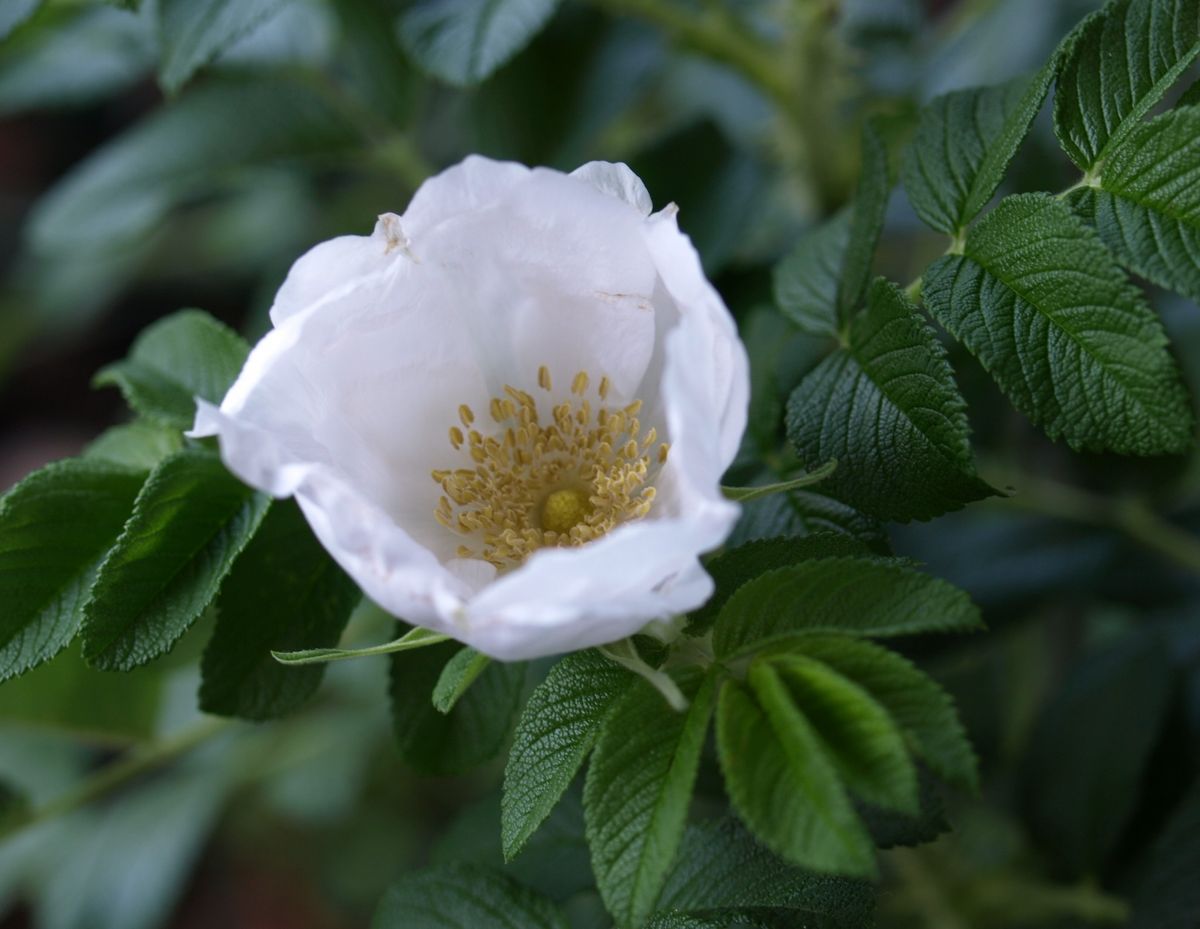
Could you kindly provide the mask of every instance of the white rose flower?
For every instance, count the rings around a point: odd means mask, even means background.
[[[371,236],[345,236],[317,245],[295,263],[270,309],[274,329],[259,342],[219,409],[200,400],[193,436],[217,435],[226,465],[244,481],[277,497],[295,496],[319,540],[373,601],[410,623],[443,632],[497,659],[523,659],[615,642],[658,620],[695,608],[711,596],[712,584],[697,557],[723,543],[739,510],[722,496],[718,481],[737,450],[746,422],[749,368],[731,316],[703,273],[695,249],[677,227],[673,205],[655,214],[643,183],[624,164],[590,163],[569,174],[472,157],[421,185],[403,216],[383,215]]]

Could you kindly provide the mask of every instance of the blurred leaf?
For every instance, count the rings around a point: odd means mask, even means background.
[[[7,831],[22,822],[29,812],[29,801],[24,792],[10,783],[5,779],[0,779],[0,835],[4,835]]]
[[[983,628],[979,612],[964,593],[941,580],[920,573],[903,561],[876,558],[830,557],[772,570],[741,586],[721,610],[712,642],[718,657],[733,656],[749,648],[806,635],[829,634],[883,637],[931,632],[968,631]]]
[[[740,824],[730,818],[687,827],[673,871],[669,876],[660,901],[660,910],[667,912],[710,914],[741,912],[751,915],[788,917],[814,929],[858,929],[870,925],[875,895],[872,885],[864,881],[811,873],[789,866],[758,843]]]
[[[1080,168],[1089,171],[1109,155],[1128,135],[1200,53],[1200,0],[1116,0],[1082,26],[1058,77],[1054,111],[1055,131],[1065,151]]]
[[[792,864],[825,872],[869,876],[876,870],[871,842],[815,732],[790,697],[783,682],[769,665],[756,661],[749,673],[751,691],[732,679],[725,681],[720,693],[717,720],[718,751],[730,799],[740,817],[758,838]]]
[[[870,288],[866,310],[858,314],[850,325],[847,344],[824,360],[804,378],[788,400],[787,433],[810,468],[835,458],[840,464],[824,488],[850,504],[882,518],[900,521],[930,518],[991,494],[991,488],[975,475],[964,402],[954,382],[953,372],[935,335],[898,287],[880,278]]]
[[[1200,883],[1195,879],[1200,870],[1200,782],[1198,782],[1172,812],[1170,817],[1142,864],[1141,878],[1132,895],[1132,916],[1127,929],[1193,929],[1200,911]]]
[[[840,331],[846,327],[865,295],[871,278],[871,267],[882,229],[891,187],[886,146],[874,125],[868,121],[864,126],[862,140],[862,162],[859,182],[850,211],[848,242],[842,260],[837,293],[837,317]]]
[[[809,637],[795,643],[796,650],[823,663],[861,687],[888,712],[910,741],[912,751],[928,765],[932,771],[948,783],[969,791],[977,791],[979,787],[978,764],[951,698],[938,684],[901,655],[873,643],[842,637]]]
[[[1138,801],[1142,776],[1166,712],[1172,684],[1171,668],[1164,645],[1155,634],[1132,635],[1076,666],[1041,714],[1030,742],[1024,773],[1025,794],[1032,827],[1045,847],[1055,852],[1073,873],[1094,873],[1101,868]]]
[[[250,349],[237,334],[200,310],[183,310],[156,322],[139,335],[126,359],[107,366],[97,373],[93,382],[95,386],[116,385],[134,410],[156,421],[183,429],[190,428],[194,420],[196,396],[218,405],[241,370]]]
[[[1159,321],[1098,238],[1065,204],[1043,193],[1008,196],[968,232],[964,254],[941,257],[925,273],[924,298],[932,314],[979,359],[1014,405],[1055,439],[1064,438],[1074,448],[1144,455],[1186,450],[1191,445],[1193,419],[1188,398]]]
[[[1053,58],[1031,79],[1021,79],[996,86],[958,91],[937,98],[921,111],[918,127],[904,163],[903,183],[915,210],[929,226],[953,236],[959,235],[987,204],[1004,177],[1004,173],[1043,104],[1055,74],[1057,58]]]
[[[692,792],[714,705],[714,677],[695,674],[679,683],[692,702],[682,713],[668,706],[659,691],[641,679],[632,684],[607,716],[588,770],[584,792],[584,811],[593,869],[599,890],[607,908],[619,925],[641,925],[654,908],[682,837]]]
[[[1095,226],[1102,239],[1132,271],[1158,285],[1176,291],[1200,303],[1200,185],[1195,184],[1195,173],[1200,167],[1200,106],[1172,110],[1132,130],[1125,141],[1113,150],[1103,164],[1100,187],[1083,187],[1071,197],[1071,204]]]
[[[143,472],[98,461],[69,459],[51,464],[29,476],[0,499],[0,681],[22,673],[56,654],[72,640],[81,621],[83,605],[104,555],[117,538],[145,476]]]
[[[804,332],[819,336],[835,335],[838,329],[838,294],[841,274],[850,241],[851,211],[845,210],[803,236],[788,255],[775,266],[773,273],[774,299],[781,311]]]
[[[742,585],[767,571],[810,559],[869,553],[866,546],[850,536],[832,532],[817,532],[807,536],[756,540],[725,550],[706,562],[705,569],[713,579],[715,591],[708,601],[690,614],[687,629],[689,635],[697,636],[705,633],[712,627],[724,605]]]
[[[4,40],[16,29],[29,19],[41,6],[42,0],[9,0],[0,10],[0,41]]]
[[[83,652],[90,665],[106,670],[128,670],[165,654],[213,601],[221,583],[265,516],[270,500],[230,475],[214,452],[188,448],[163,461],[144,483],[120,537],[102,564],[83,611]]]
[[[158,18],[160,51],[159,82],[168,95],[177,92],[190,77],[240,38],[251,32],[279,11],[283,5],[283,0],[158,0]]]
[[[524,691],[526,668],[524,663],[491,662],[448,714],[440,713],[430,700],[445,665],[461,647],[457,643],[447,642],[426,648],[394,654],[391,659],[391,695],[394,735],[401,758],[421,773],[442,775],[462,772],[493,758],[501,752],[512,730]]]
[[[857,809],[878,849],[915,846],[935,841],[940,836],[950,831],[951,826],[946,817],[945,807],[933,777],[922,768],[918,767],[918,810],[914,815],[859,802]]]
[[[34,252],[59,256],[78,250],[108,249],[140,239],[155,227],[176,204],[212,191],[236,172],[253,165],[320,156],[343,157],[358,149],[360,136],[341,111],[301,79],[278,74],[267,80],[213,79],[152,114],[83,161],[38,202],[27,229]]]
[[[217,597],[217,626],[203,656],[199,706],[206,712],[255,720],[274,718],[293,711],[316,692],[323,674],[323,666],[295,668],[283,666],[274,660],[272,651],[335,644],[362,593],[318,543],[295,502],[279,501],[272,505],[253,538],[236,560]]]
[[[49,662],[20,677],[0,684],[0,720],[54,730],[63,730],[85,738],[109,741],[141,740],[154,736],[164,689],[163,672],[157,668],[142,668],[130,673],[115,675],[93,669],[84,662],[79,645],[72,645]]]
[[[128,87],[151,69],[154,57],[154,40],[148,19],[108,8],[92,6],[74,10],[45,9],[0,47],[0,116],[56,107],[79,106],[102,100]],[[24,0],[6,0],[0,6],[0,20],[11,13],[19,14]]]
[[[403,12],[400,22],[400,36],[406,50],[424,70],[452,84],[465,85],[479,83],[523,49],[552,16],[559,4],[559,0],[417,0]]]
[[[476,865],[459,864],[441,866],[405,875],[388,890],[371,920],[371,929],[568,929],[565,917],[551,901],[497,871]]]
[[[446,664],[433,690],[432,701],[438,712],[449,713],[461,697],[476,679],[487,667],[492,659],[468,647],[464,647]]]
[[[164,459],[182,448],[183,442],[181,434],[176,430],[165,428],[151,421],[139,420],[109,428],[87,446],[82,455],[85,459],[93,459],[144,471],[150,471]]]
[[[633,680],[628,672],[593,649],[565,656],[552,668],[544,681],[533,691],[518,721],[506,765],[501,810],[502,844],[505,858],[513,858],[562,797],[599,735],[601,727],[615,700]]]
[[[415,91],[419,78],[410,67],[399,45],[394,16],[388,4],[382,4],[374,0],[333,0],[332,4],[340,20],[342,39],[338,60],[347,70],[350,83],[372,110],[381,114],[394,126],[401,127],[407,124],[414,108]]]

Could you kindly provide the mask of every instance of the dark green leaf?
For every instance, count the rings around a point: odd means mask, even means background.
[[[139,413],[165,425],[186,429],[194,422],[196,396],[218,404],[241,370],[249,350],[244,341],[226,326],[199,310],[184,310],[158,321],[143,331],[134,344],[127,358],[104,368],[95,376],[94,385],[117,385],[131,407]]]
[[[850,237],[851,213],[847,210],[806,234],[786,257],[775,266],[773,276],[775,301],[781,311],[803,331],[815,335],[835,335],[838,329],[838,290]]]
[[[183,443],[180,432],[149,421],[139,420],[109,428],[86,447],[83,458],[100,460],[148,472],[156,467],[161,461],[181,448]]]
[[[360,136],[341,111],[299,79],[276,75],[269,80],[243,82],[227,79],[209,81],[152,115],[85,159],[38,202],[28,227],[35,252],[54,255],[114,247],[137,241],[155,227],[173,206],[219,186],[230,171],[291,158],[344,155],[359,148]]]
[[[1200,186],[1194,179],[1200,164],[1200,106],[1173,110],[1135,128],[1122,145],[1114,149],[1103,165],[1099,188],[1085,187],[1073,193],[1071,203],[1096,227],[1102,239],[1130,269],[1142,277],[1200,302]]]
[[[82,617],[82,609],[102,558],[118,536],[144,478],[145,473],[96,460],[68,459],[36,471],[0,498],[0,682],[21,673],[54,656],[73,639]]]
[[[1054,111],[1055,130],[1065,151],[1080,168],[1089,172],[1118,146],[1200,53],[1200,0],[1117,0],[1108,4],[1102,14],[1084,23],[1066,58],[1058,79]]]
[[[1024,772],[1025,792],[1032,826],[1044,847],[1057,853],[1070,870],[1078,874],[1098,872],[1138,802],[1142,775],[1167,711],[1173,678],[1166,649],[1158,636],[1147,634],[1126,638],[1077,667],[1041,713],[1031,739]]]
[[[446,664],[433,690],[432,701],[436,709],[442,713],[449,713],[478,676],[486,669],[490,662],[491,658],[465,646]]]
[[[871,277],[871,266],[882,228],[891,187],[886,146],[875,127],[869,121],[863,128],[861,173],[851,210],[849,237],[841,267],[837,298],[839,328],[843,328],[849,323],[864,297]]]
[[[883,808],[913,815],[919,811],[916,770],[909,755],[900,729],[884,707],[879,704],[867,690],[823,663],[798,654],[787,654],[770,659],[772,669],[791,695],[798,710],[804,715],[844,784],[856,797]]]
[[[938,97],[922,110],[914,138],[905,161],[902,174],[904,186],[916,212],[928,226],[957,237],[988,203],[1002,180],[1007,167],[1043,103],[1054,76],[1056,62],[1054,58],[1031,79],[1021,79],[997,86],[960,90]]]
[[[1193,416],[1174,361],[1166,350],[1166,334],[1138,290],[1127,280],[1095,233],[1061,202],[1043,193],[1008,197],[968,232],[964,254],[941,257],[925,274],[924,301],[937,319],[975,354],[1020,411],[1042,426],[1051,438],[1065,438],[1072,447],[1144,455],[1183,450],[1191,445]]]
[[[965,593],[943,581],[918,572],[904,562],[846,557],[814,560],[768,572],[742,586],[723,607],[715,629],[713,643],[718,656],[733,655],[746,649],[802,635],[839,633],[849,635],[882,637],[940,631],[968,631],[983,628],[978,610]]]
[[[558,662],[531,695],[517,725],[506,768],[501,813],[502,842],[505,856],[512,859],[561,798],[595,742],[611,705],[632,681],[630,673],[594,650],[571,654]]]
[[[864,876],[876,873],[872,842],[856,814],[832,764],[803,713],[799,712],[778,675],[767,665],[756,663],[751,672],[753,695],[737,682],[728,679],[721,689],[717,717],[718,752],[729,795],[738,814],[760,840],[791,863],[820,871]]]
[[[482,81],[524,48],[550,18],[559,4],[559,0],[419,0],[405,11],[400,22],[400,36],[405,49],[424,70],[452,84],[467,85]]]
[[[913,752],[926,762],[932,771],[948,783],[969,791],[978,791],[977,760],[955,711],[953,700],[938,684],[903,657],[874,643],[846,637],[810,637],[797,642],[795,648],[826,664],[862,687],[885,708],[911,741]]]
[[[872,837],[877,848],[886,849],[915,846],[931,842],[951,829],[940,792],[934,778],[925,769],[918,767],[918,797],[919,809],[916,814],[907,814],[892,810],[887,810],[861,802],[857,804],[857,809]]]
[[[1166,826],[1157,838],[1142,869],[1141,879],[1132,895],[1132,917],[1127,929],[1194,929],[1200,909],[1200,883],[1195,879],[1200,870],[1200,781],[1198,781],[1171,814]]]
[[[749,914],[787,914],[819,929],[859,929],[870,924],[875,895],[873,886],[866,881],[806,872],[786,864],[761,845],[736,821],[728,819],[691,826],[686,830],[675,867],[669,877],[660,901],[661,909],[668,912],[714,914],[734,912]]]
[[[294,710],[316,691],[323,673],[323,666],[292,668],[276,663],[271,653],[309,646],[333,646],[361,596],[358,588],[330,558],[312,533],[296,505],[290,501],[274,503],[251,541],[238,557],[217,598],[218,621],[203,658],[199,705],[208,713],[256,720],[273,718]]]
[[[566,918],[551,901],[497,871],[476,865],[447,865],[407,874],[389,888],[372,917],[371,929],[567,929]]]
[[[587,773],[584,794],[584,812],[593,867],[601,897],[620,926],[640,926],[654,908],[681,839],[698,766],[714,703],[714,685],[711,676],[699,683],[697,675],[680,686],[692,700],[686,712],[671,710],[657,690],[638,679],[617,703],[606,720]]]
[[[705,568],[714,581],[715,593],[706,603],[690,615],[687,630],[689,635],[702,635],[712,627],[725,603],[744,583],[772,569],[811,559],[869,553],[866,545],[850,536],[831,532],[818,532],[807,536],[755,540],[723,552],[706,563]]]
[[[462,646],[448,642],[425,648],[394,654],[391,659],[391,694],[394,732],[400,756],[416,770],[430,774],[458,773],[492,759],[502,751],[512,730],[524,691],[526,667],[523,663],[491,662],[447,714],[439,712],[431,701],[431,695],[445,666]]]
[[[333,6],[340,20],[343,40],[337,58],[338,64],[346,69],[348,82],[373,110],[385,116],[394,126],[405,126],[411,117],[420,82],[408,63],[400,47],[392,8],[375,0],[333,0]]]
[[[898,287],[879,278],[870,289],[867,308],[852,321],[848,345],[831,354],[803,379],[788,401],[787,432],[809,468],[834,458],[839,466],[823,487],[846,502],[881,518],[902,521],[931,518],[988,495],[992,490],[975,475],[964,402],[957,389],[943,348]]]
[[[239,39],[248,34],[283,8],[283,0],[158,0],[158,18],[160,51],[159,82],[167,94],[175,93],[198,70],[210,62]]]
[[[0,836],[17,827],[26,819],[30,809],[28,798],[25,793],[5,780],[0,780]]]
[[[835,533],[859,541],[876,553],[890,553],[890,547],[884,526],[878,519],[868,516],[833,498],[815,491],[803,490],[753,501],[744,507],[741,518],[727,541],[728,545],[735,546],[751,541],[781,537],[802,537],[818,533]]]
[[[211,603],[226,575],[267,511],[269,498],[244,485],[226,471],[217,455],[204,449],[184,449],[164,461],[144,483],[120,537],[103,562],[83,611],[83,654],[90,664],[105,670],[128,670],[166,653]]]

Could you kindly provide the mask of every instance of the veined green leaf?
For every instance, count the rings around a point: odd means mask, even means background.
[[[273,504],[253,538],[239,556],[222,585],[217,601],[217,627],[204,653],[201,668],[200,706],[206,712],[255,720],[273,718],[292,711],[316,691],[323,673],[323,667],[290,668],[277,663],[271,652],[301,646],[336,642],[362,594],[314,537],[296,504],[285,500]]]
[[[1146,455],[1183,450],[1191,444],[1193,420],[1188,397],[1166,345],[1166,334],[1138,291],[1125,277],[1095,233],[1059,201],[1043,193],[1008,197],[969,231],[963,255],[948,255],[935,262],[925,274],[924,300],[935,317],[978,358],[1015,405],[1054,438],[1065,438],[1072,447]]]
[[[72,640],[82,619],[83,606],[104,556],[119,535],[144,479],[144,472],[97,460],[67,459],[34,472],[0,498],[0,682],[53,657]]]
[[[854,876],[872,876],[876,868],[871,840],[854,810],[833,766],[803,713],[796,706],[780,677],[768,664],[755,663],[750,674],[750,691],[732,679],[721,687],[717,717],[718,752],[730,798],[737,813],[755,835],[786,860],[801,867]]]
[[[630,673],[592,649],[569,655],[560,660],[532,693],[517,725],[505,772],[501,809],[501,834],[505,858],[513,859],[560,799],[598,738],[601,726],[615,700],[634,680]]]
[[[630,687],[607,717],[588,770],[584,793],[584,809],[588,841],[597,885],[607,908],[621,926],[641,926],[655,906],[681,839],[701,754],[714,704],[714,684],[711,675],[701,681],[698,674],[680,685],[692,700],[684,713],[669,709],[656,690],[641,680]]]
[[[845,786],[858,798],[883,808],[913,815],[919,811],[916,771],[896,722],[865,688],[823,663],[799,654],[785,654],[766,659],[783,682],[799,710],[804,714]]]
[[[1058,77],[1054,112],[1055,130],[1065,151],[1080,168],[1089,172],[1118,146],[1200,53],[1200,0],[1112,0],[1099,15],[1083,24]]]
[[[158,81],[167,93],[175,93],[199,69],[211,61],[236,41],[251,32],[283,8],[283,0],[158,0],[159,41],[161,52]]]
[[[445,665],[432,693],[432,703],[440,713],[449,713],[471,685],[490,663],[491,659],[469,647],[464,647]]]
[[[848,240],[842,264],[837,295],[837,304],[839,328],[843,328],[851,321],[865,294],[871,278],[871,266],[882,229],[891,187],[886,146],[878,132],[869,121],[864,127],[862,141],[862,164],[859,182],[851,208]]]
[[[789,254],[776,265],[773,271],[774,299],[781,312],[804,332],[819,336],[834,336],[838,328],[838,292],[841,273],[849,242],[851,214],[848,209],[804,235]]]
[[[524,48],[548,21],[558,7],[559,0],[418,0],[403,13],[399,27],[402,44],[417,63],[426,71],[452,84],[467,85],[481,82]]]
[[[882,637],[940,631],[967,631],[983,628],[978,610],[964,592],[941,580],[920,573],[906,563],[893,560],[840,557],[808,561],[770,571],[740,587],[721,610],[714,632],[713,645],[719,658],[800,635],[833,634]]]
[[[898,287],[880,278],[870,288],[866,310],[858,314],[851,325],[848,346],[831,354],[801,381],[788,401],[787,428],[789,436],[809,467],[836,458],[838,467],[822,486],[854,506],[879,517],[899,521],[931,518],[988,495],[992,490],[975,475],[964,402],[957,389],[945,353],[936,338]]]
[[[83,453],[83,458],[100,460],[148,472],[157,466],[161,461],[181,448],[183,443],[180,432],[150,421],[137,420],[132,422],[111,427],[89,444]]]
[[[183,310],[155,323],[143,331],[134,344],[127,358],[103,368],[94,378],[95,386],[116,385],[134,411],[165,425],[185,429],[193,424],[195,412],[195,396],[218,404],[240,372],[250,349],[237,334],[204,312],[197,310]]]
[[[1072,194],[1071,204],[1095,226],[1103,240],[1133,272],[1158,285],[1172,289],[1200,303],[1200,180],[1200,106],[1172,110],[1134,129],[1104,162],[1099,187],[1083,187]]]
[[[901,655],[870,642],[841,636],[837,637],[810,637],[796,642],[796,650],[820,661],[859,685],[884,707],[911,741],[913,752],[925,762],[932,771],[947,782],[972,792],[978,790],[978,765],[969,741],[956,713],[952,699],[938,684]]]
[[[227,472],[215,452],[187,448],[168,458],[152,473],[140,491],[124,529],[103,562],[83,611],[83,654],[91,665],[106,670],[128,670],[166,653],[214,599],[222,581],[268,510],[269,498],[252,490]]]
[[[568,929],[567,921],[553,902],[498,871],[477,865],[455,864],[442,866],[408,874],[390,887],[377,908],[371,922],[371,929]]]

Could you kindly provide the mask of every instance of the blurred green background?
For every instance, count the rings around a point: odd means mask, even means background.
[[[770,269],[804,230],[844,206],[856,179],[859,130],[876,117],[898,155],[920,104],[948,89],[1003,80],[1041,65],[1090,0],[599,0],[545,4],[547,23],[493,61],[468,60],[422,39],[430,9],[464,7],[445,0],[301,0],[245,3],[240,33],[220,47],[180,47],[165,24],[188,15],[186,0],[133,3],[0,1],[0,488],[49,460],[74,453],[122,415],[117,393],[89,389],[94,370],[123,354],[144,325],[182,306],[200,306],[254,338],[267,328],[266,311],[291,262],[310,245],[339,233],[369,233],[378,212],[401,212],[420,180],[471,152],[570,169],[591,158],[628,162],[645,180],[658,208],[671,200],[738,321],[755,365],[753,422],[731,482],[751,481],[782,464],[781,401],[822,350],[771,309]],[[983,798],[946,797],[953,832],[930,845],[886,853],[879,922],[884,927],[1200,926],[1200,566],[1138,542],[1137,513],[1163,512],[1193,547],[1200,527],[1200,465],[1193,459],[1133,460],[1074,454],[1045,440],[1005,404],[967,354],[952,355],[970,410],[984,476],[1018,494],[925,524],[879,528],[881,540],[973,593],[992,630],[974,639],[921,642],[912,655],[953,689],[985,766]],[[498,860],[497,765],[449,779],[415,774],[397,758],[391,741],[386,660],[335,664],[320,695],[301,714],[262,727],[205,719],[195,711],[197,631],[166,658],[132,674],[102,675],[70,656],[0,687],[0,780],[27,793],[39,821],[0,841],[0,928],[90,929],[212,926],[303,929],[364,926],[385,885],[405,868],[453,857]],[[524,879],[568,901],[578,927],[606,925],[590,884],[577,800],[564,805],[513,868]],[[876,268],[905,284],[942,248],[896,192]],[[1073,178],[1043,118],[1019,154],[1010,189],[1060,189]],[[1200,386],[1200,312],[1191,304],[1153,293],[1194,393]],[[773,498],[748,507],[737,538],[792,532],[856,516],[834,509],[802,517]],[[347,641],[387,638],[392,621],[368,606],[353,619]],[[719,802],[718,778],[702,778],[700,792]]]

